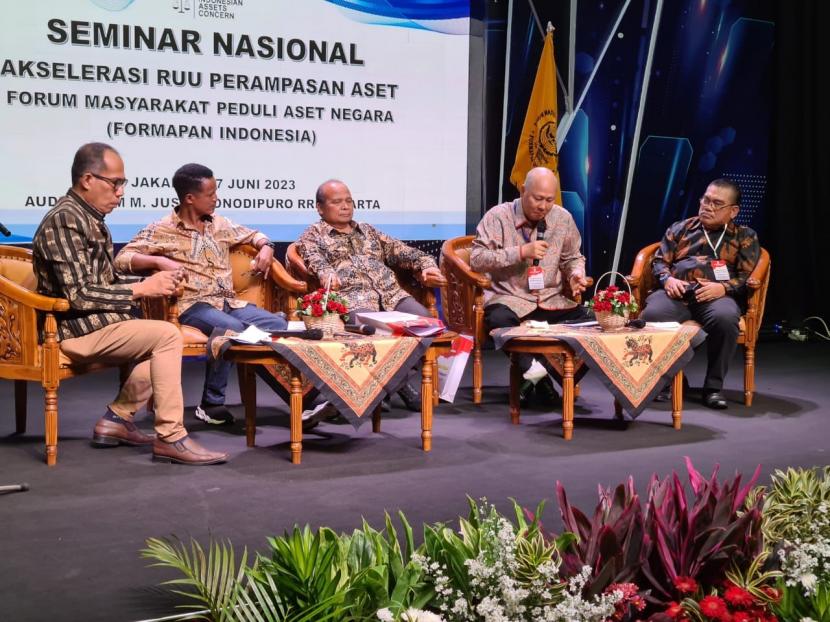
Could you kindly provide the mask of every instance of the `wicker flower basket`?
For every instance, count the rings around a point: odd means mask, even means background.
[[[624,328],[629,317],[628,311],[624,311],[624,315],[618,315],[611,311],[602,311],[598,312],[595,312],[596,319],[601,329],[606,332],[613,332],[618,331]]]
[[[615,332],[624,329],[629,318],[629,311],[625,310],[623,315],[616,314],[612,311],[595,311],[595,317],[601,329],[607,332]],[[613,271],[609,271],[598,278],[595,285],[595,291],[598,291],[599,282],[606,276],[610,276],[615,275],[620,276],[628,289],[630,297],[634,295],[626,278],[622,274]]]
[[[345,325],[339,314],[335,313],[325,313],[321,316],[317,316],[301,315],[302,319],[307,329],[321,329],[326,337],[331,337],[336,332],[345,332]]]

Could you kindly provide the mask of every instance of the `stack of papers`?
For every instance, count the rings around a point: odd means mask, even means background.
[[[443,332],[445,327],[442,321],[434,318],[394,311],[374,312],[357,313],[358,322],[376,327],[376,334],[385,335],[402,335],[406,334],[419,337],[427,337]]]

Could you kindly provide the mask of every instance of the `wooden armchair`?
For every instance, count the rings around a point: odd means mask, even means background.
[[[740,318],[738,343],[744,346],[745,363],[744,368],[744,401],[746,406],[751,406],[754,393],[755,349],[764,311],[770,275],[770,257],[768,251],[762,248],[759,261],[747,280],[747,312]],[[655,254],[660,245],[659,241],[641,249],[637,255],[630,275],[626,277],[640,308],[644,308],[646,296],[657,288],[657,282],[653,275],[652,266]]]
[[[460,333],[471,335],[474,340],[472,356],[473,360],[473,403],[480,403],[482,398],[482,363],[481,348],[487,337],[484,324],[484,290],[491,288],[491,281],[489,277],[474,271],[470,267],[470,250],[475,236],[471,235],[447,240],[442,246],[440,261],[440,267],[448,283],[442,293],[443,309],[448,329]]]
[[[400,287],[410,294],[427,309],[434,318],[438,317],[435,295],[433,291],[434,287],[441,287],[442,283],[432,278],[428,279],[426,283],[419,282],[415,277],[412,271],[394,269]],[[285,261],[289,273],[295,278],[307,284],[309,292],[321,286],[316,277],[310,273],[298,251],[296,243],[292,243],[287,248]]]
[[[442,272],[447,280],[446,288],[441,292],[445,317],[450,330],[472,336],[474,340],[473,353],[473,403],[480,403],[482,398],[482,364],[481,349],[488,336],[484,321],[484,291],[491,287],[491,281],[488,276],[474,271],[470,268],[470,252],[475,235],[468,235],[447,240],[442,247],[440,263]],[[581,302],[581,296],[571,296],[577,303]],[[589,286],[594,283],[592,279],[588,278]],[[578,387],[574,388],[578,396]]]
[[[306,284],[292,277],[279,262],[273,260],[267,281],[261,275],[251,273],[250,262],[259,252],[251,245],[242,245],[232,249],[230,255],[233,274],[233,288],[238,298],[254,304],[263,309],[273,312],[283,311],[290,318],[296,307],[296,297],[307,292]],[[180,325],[177,297],[166,299],[144,299],[143,304],[144,317],[152,319],[165,319],[179,326],[184,338],[183,357],[202,356],[206,354],[206,345],[208,337],[194,327]]]
[[[76,365],[60,351],[57,336],[57,322],[54,313],[69,310],[69,302],[64,299],[46,297],[35,292],[37,284],[32,264],[32,251],[23,248],[0,245],[0,378],[15,381],[15,403],[16,433],[25,433],[27,414],[27,381],[39,382],[44,390],[45,454],[47,465],[54,466],[57,461],[58,416],[58,388],[61,381],[90,372],[111,367],[105,364]],[[41,321],[44,329],[44,343],[39,343],[38,326]],[[126,378],[126,367],[121,367],[121,379]]]

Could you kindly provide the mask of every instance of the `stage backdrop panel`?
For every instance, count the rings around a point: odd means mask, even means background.
[[[356,219],[376,224],[392,235],[411,240],[435,240],[464,234],[466,208],[469,2],[313,0],[40,0],[9,6],[0,26],[0,125],[3,165],[0,169],[0,219],[20,241],[30,240],[44,213],[70,185],[69,167],[76,147],[88,141],[109,142],[122,153],[130,182],[122,205],[106,219],[117,241],[126,241],[143,225],[168,213],[177,201],[169,180],[176,168],[190,161],[211,166],[219,182],[219,210],[236,221],[261,229],[275,240],[290,241],[318,217],[313,203],[316,186],[332,177],[348,183],[356,201]]]

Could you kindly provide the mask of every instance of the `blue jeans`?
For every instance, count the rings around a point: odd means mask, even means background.
[[[241,332],[251,324],[264,331],[284,330],[288,325],[284,316],[271,313],[251,304],[239,309],[232,308],[225,302],[222,312],[207,303],[200,302],[193,305],[180,315],[180,323],[194,327],[209,336],[216,327]],[[226,388],[232,363],[224,360],[217,360],[207,364],[205,382],[201,401],[203,405],[224,405]]]

